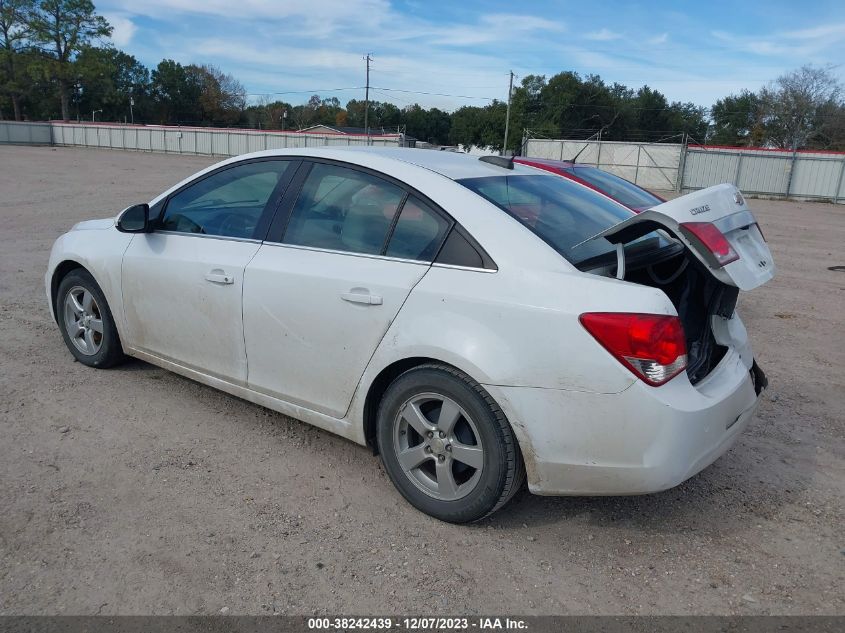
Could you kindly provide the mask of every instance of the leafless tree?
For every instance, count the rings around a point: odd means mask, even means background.
[[[769,86],[762,89],[760,93],[761,112],[769,143],[781,148],[794,150],[807,146],[814,137],[823,136],[827,127],[832,123],[831,115],[842,114],[842,86],[833,73],[831,67],[817,67],[806,65],[799,69],[781,76]]]

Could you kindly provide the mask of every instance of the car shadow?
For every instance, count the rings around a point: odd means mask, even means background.
[[[679,485],[666,491],[646,495],[610,497],[547,497],[530,494],[525,488],[512,502],[482,523],[505,529],[546,526],[571,521],[605,527],[609,526],[652,533],[672,533],[684,531],[723,535],[747,529],[748,525],[776,519],[785,513],[795,513],[789,506],[802,507],[817,467],[813,451],[808,448],[801,451],[801,456],[791,452],[789,459],[783,459],[779,453],[769,451],[772,443],[764,436],[757,433],[741,437],[735,447],[706,469]]]
[[[763,402],[757,419],[741,437],[735,446],[712,465],[680,485],[665,491],[648,495],[603,497],[551,497],[532,495],[525,488],[508,504],[490,517],[472,525],[478,528],[494,527],[507,530],[576,523],[661,533],[685,531],[704,533],[716,531],[722,534],[745,529],[750,522],[776,518],[785,506],[796,503],[811,485],[817,470],[813,441],[799,441],[793,437],[797,421],[805,413],[798,409],[786,409],[771,402]],[[270,411],[259,405],[247,402],[145,362],[133,359],[115,369],[120,372],[139,373],[149,378],[189,383],[201,391],[214,392],[243,406],[245,410]],[[274,411],[251,422],[258,425],[302,425],[308,434],[338,437]],[[371,449],[356,445],[353,453],[342,458],[356,461],[361,469],[382,470]],[[316,443],[305,450],[348,452],[350,441]],[[397,503],[403,503],[397,492]],[[409,512],[417,511],[407,506]]]

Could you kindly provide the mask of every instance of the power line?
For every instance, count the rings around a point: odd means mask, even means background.
[[[492,101],[498,100],[494,97],[489,97],[465,95],[460,95],[444,93],[420,91],[402,89],[398,89],[379,87],[374,89],[391,92],[395,92],[433,96],[454,97],[452,98],[472,99]]]
[[[364,86],[358,86],[354,87],[332,88],[327,88],[304,90],[273,92],[267,92],[245,93],[248,96],[264,96],[275,95],[298,94],[316,94],[322,92],[331,92],[355,90],[359,90],[364,89]]]

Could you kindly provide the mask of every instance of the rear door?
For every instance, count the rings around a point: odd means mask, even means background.
[[[316,162],[302,166],[307,172],[298,196],[288,195],[280,208],[266,241],[246,268],[244,282],[244,336],[249,366],[248,385],[255,390],[334,417],[344,417],[365,367],[411,290],[427,272],[453,222],[449,218],[395,182],[367,171],[327,162]]]
[[[767,282],[774,276],[775,268],[771,253],[755,219],[739,190],[731,184],[721,184],[686,195],[654,207],[613,226],[586,241],[603,238],[615,244],[630,242],[656,229],[664,229],[682,242],[721,282],[745,290],[751,290]]]

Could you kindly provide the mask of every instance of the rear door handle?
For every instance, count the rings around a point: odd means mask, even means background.
[[[234,283],[234,277],[230,275],[219,269],[214,269],[205,275],[205,279],[210,282],[225,285]]]
[[[369,290],[365,288],[353,288],[349,291],[341,294],[342,299],[348,302],[369,305],[382,305],[383,301],[382,297],[377,295],[371,294]]]

